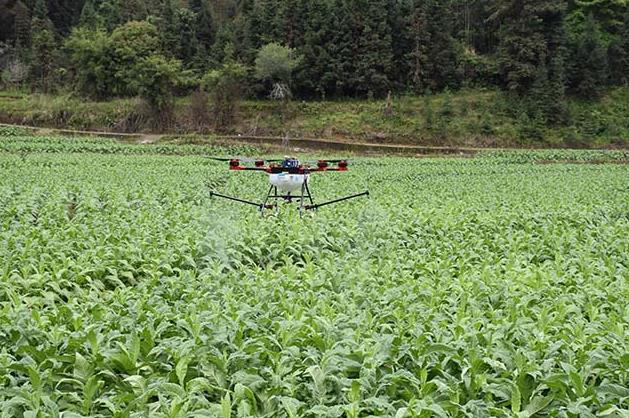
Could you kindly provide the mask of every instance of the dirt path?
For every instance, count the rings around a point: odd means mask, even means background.
[[[130,140],[138,140],[144,136],[141,134],[119,133],[114,132],[96,131],[91,131],[75,130],[40,127],[25,125],[12,124],[0,123],[0,127],[17,128],[32,131],[39,134],[50,134],[74,136],[88,136],[105,137]]]

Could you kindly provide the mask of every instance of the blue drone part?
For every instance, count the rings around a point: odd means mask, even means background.
[[[292,158],[286,158],[282,163],[282,167],[285,168],[298,168],[300,163],[299,160]]]

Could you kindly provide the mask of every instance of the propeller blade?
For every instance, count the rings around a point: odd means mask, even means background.
[[[259,161],[263,161],[265,163],[280,163],[285,161],[285,159],[266,159],[262,158],[242,157],[214,157],[210,156],[206,158],[213,160],[224,162],[228,162],[233,160],[237,160],[243,163],[255,163]]]
[[[244,163],[251,163],[259,160],[249,157],[210,157],[212,156],[208,157],[207,158],[212,160],[224,162],[228,162],[233,160],[237,160]]]
[[[206,157],[206,158],[217,161],[224,162],[228,162],[232,160],[232,158],[228,158],[214,157]]]
[[[321,161],[331,164],[337,164],[341,162],[350,162],[350,160],[346,159],[336,159],[332,160],[328,159],[320,159],[322,160],[311,161],[307,161],[304,163],[309,164],[317,164]]]

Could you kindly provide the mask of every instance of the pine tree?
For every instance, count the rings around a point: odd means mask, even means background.
[[[572,65],[570,73],[570,88],[579,96],[586,99],[593,99],[598,97],[607,80],[608,70],[606,52],[602,41],[599,26],[590,13],[585,21],[584,28],[578,39],[572,55]]]
[[[500,19],[502,40],[499,49],[501,69],[505,86],[510,90],[525,95],[535,81],[538,66],[547,64],[548,59],[564,47],[562,39],[555,40],[554,33],[557,27],[563,25],[563,16],[564,4],[563,0],[534,0],[524,3],[518,0],[505,0],[499,4],[499,8],[492,18]]]
[[[544,60],[538,65],[536,67],[534,77],[528,93],[525,99],[526,104],[525,111],[529,117],[534,118],[545,123],[550,110],[549,104],[550,100],[549,81],[549,72]]]
[[[357,46],[358,52],[355,75],[357,92],[364,95],[378,97],[384,97],[391,86],[388,76],[391,71],[393,60],[391,30],[387,23],[387,0],[355,0],[354,23],[358,33]]]
[[[195,58],[198,54],[199,44],[196,37],[196,16],[191,10],[184,8],[179,8],[175,10],[175,25],[176,29],[175,34],[175,57],[181,60],[187,67],[191,67]]]
[[[491,18],[499,21],[501,25],[501,41],[499,52],[503,86],[527,103],[526,109],[530,117],[537,116],[531,114],[541,108],[545,113],[543,117],[552,123],[560,120],[565,116],[553,113],[552,109],[563,109],[565,105],[565,71],[564,64],[566,37],[564,28],[565,0],[531,0],[527,2],[516,0],[504,0]]]
[[[31,43],[32,53],[31,78],[34,86],[45,92],[49,92],[53,63],[53,52],[56,47],[54,26],[48,17],[48,10],[44,0],[37,0],[34,7],[32,22],[32,45]]]
[[[252,63],[255,57],[254,49],[252,48],[248,28],[248,16],[250,15],[253,4],[253,0],[242,0],[239,5],[239,11],[236,15],[232,23],[233,37],[233,47],[235,56],[238,61],[249,64]]]
[[[122,22],[137,21],[145,20],[149,15],[149,1],[145,0],[125,0],[120,3],[120,13]]]
[[[196,14],[196,37],[200,46],[204,48],[206,52],[209,51],[214,41],[215,29],[211,10],[207,0],[190,0],[190,7]]]
[[[284,24],[284,14],[283,10],[285,7],[285,0],[266,0],[265,5],[265,20],[267,23],[268,42],[273,42],[284,43],[284,39],[286,38],[286,28]]]
[[[232,26],[229,24],[225,24],[217,32],[215,41],[211,48],[210,55],[211,62],[210,66],[213,68],[217,68],[227,61],[225,59],[233,59],[233,53],[234,55],[233,47],[235,38]],[[228,50],[232,56],[226,55]]]
[[[610,79],[611,83],[618,85],[629,85],[629,12],[624,14],[623,24],[621,29],[612,42],[609,48],[608,53],[609,67],[611,71],[611,75]]]
[[[389,0],[387,8],[388,14],[388,24],[391,29],[392,60],[393,62],[389,77],[396,90],[402,90],[407,84],[407,78],[410,71],[409,63],[407,59],[407,55],[411,48],[412,41],[407,23],[408,17],[412,11],[412,2],[408,0]]]
[[[281,1],[275,0],[256,0],[248,15],[248,35],[251,42],[251,48],[255,51],[254,54],[264,45],[275,42],[278,43],[283,43],[284,39],[284,30],[283,26]]]
[[[565,53],[558,53],[550,59],[548,74],[548,84],[547,88],[549,93],[546,104],[548,112],[546,118],[549,123],[554,125],[566,123],[569,116],[565,98],[566,88]]]
[[[448,11],[448,3],[440,0],[416,0],[408,19],[407,26],[410,37],[410,45],[407,59],[410,64],[409,73],[409,81],[416,91],[422,92],[428,91],[438,91],[447,87],[452,88],[457,88],[459,83],[458,68],[458,58],[455,41],[451,34],[452,28],[451,15]]]
[[[68,35],[73,27],[78,23],[85,0],[47,0],[48,16],[53,24],[56,33],[64,37]]]
[[[459,83],[458,70],[458,60],[456,43],[452,35],[452,13],[449,0],[428,0],[428,12],[427,14],[430,37],[428,52],[429,83],[433,91],[437,91],[447,88],[457,88]]]
[[[334,91],[335,79],[330,73],[332,70],[332,60],[329,51],[329,47],[328,43],[331,38],[327,21],[330,11],[325,2],[312,2],[307,13],[307,20],[305,32],[303,36],[303,44],[300,50],[302,57],[302,61],[298,70],[294,78],[297,86],[295,93],[301,96],[313,97],[314,96],[323,97]]]
[[[423,92],[429,87],[429,73],[428,68],[429,62],[428,49],[430,42],[430,34],[428,22],[428,14],[425,6],[425,2],[421,0],[416,0],[411,12],[408,17],[407,26],[411,45],[409,51],[406,55],[409,63],[409,72],[408,77],[410,85],[418,92]]]
[[[262,11],[262,5],[264,4],[259,1],[252,1],[251,4],[244,13],[246,24],[246,36],[249,49],[248,53],[251,57],[251,62],[252,62],[257,51],[264,44],[265,34],[265,26],[264,17]]]
[[[95,28],[100,27],[104,24],[98,12],[98,0],[86,0],[86,1],[82,9],[79,21],[79,25],[89,28]]]
[[[15,43],[16,49],[22,58],[26,58],[31,44],[31,18],[29,9],[19,0],[14,7],[15,31]]]
[[[357,54],[356,47],[353,41],[354,37],[354,30],[349,6],[345,0],[335,0],[331,7],[329,24],[330,30],[330,40],[328,45],[328,49],[330,56],[330,72],[335,77],[328,82],[331,86],[331,94],[337,96],[355,95],[355,82],[354,78],[356,58]]]
[[[324,3],[313,3],[308,0],[285,0],[282,5],[281,18],[282,16],[283,38],[284,44],[291,48],[298,48],[303,46],[304,42],[304,37],[307,25],[310,21],[311,16],[308,13],[308,7],[311,2],[313,6],[328,6]],[[327,15],[326,20],[333,16]]]
[[[99,5],[98,10],[99,19],[100,19],[107,30],[112,31],[119,26],[124,23],[125,23],[122,17],[122,0],[103,0],[101,4]]]
[[[160,12],[160,16],[159,23],[162,48],[169,57],[176,57],[176,53],[178,46],[178,32],[176,16],[177,10],[174,0],[164,0]]]

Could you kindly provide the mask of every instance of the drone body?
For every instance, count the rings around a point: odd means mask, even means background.
[[[277,174],[270,174],[269,178],[271,185],[275,186],[279,190],[283,192],[290,193],[295,192],[301,189],[304,184],[309,181],[309,174],[298,174],[281,173]]]
[[[310,210],[355,198],[369,195],[369,191],[319,204],[314,203],[309,187],[310,175],[317,172],[342,171],[348,171],[348,160],[318,160],[315,167],[302,163],[296,158],[286,157],[282,160],[252,160],[255,166],[248,166],[241,164],[246,160],[236,159],[215,159],[221,161],[229,161],[229,169],[235,171],[256,171],[263,172],[269,175],[270,187],[262,204],[238,198],[211,192],[211,196],[214,196],[258,207],[263,214],[266,209],[279,209],[278,204],[270,204],[268,201],[282,199],[289,202],[297,199],[300,203],[300,215],[305,210]],[[330,164],[338,164],[331,168]],[[310,204],[305,204],[306,199]]]

